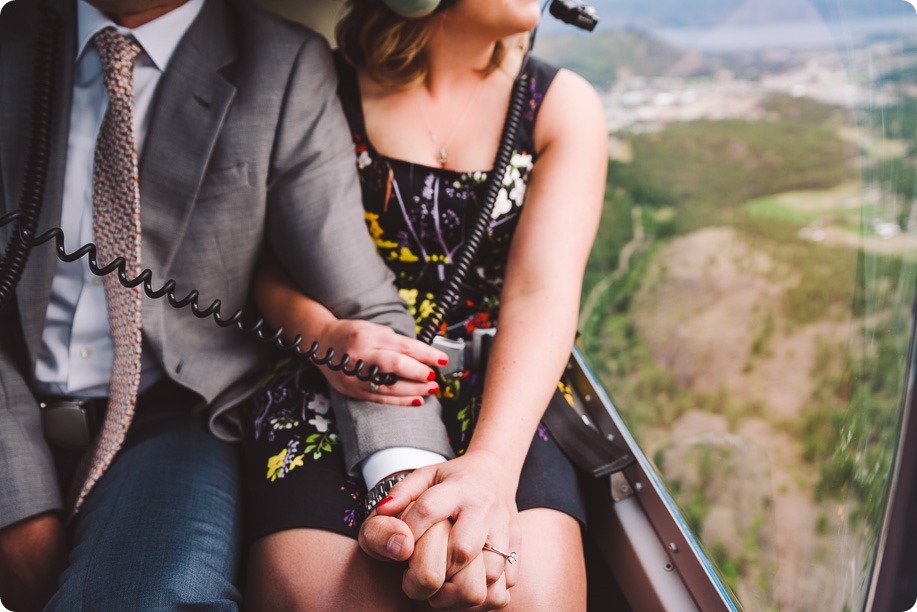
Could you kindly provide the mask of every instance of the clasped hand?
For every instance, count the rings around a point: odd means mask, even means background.
[[[399,483],[390,492],[391,499],[372,512],[361,528],[359,539],[363,551],[377,559],[408,561],[401,588],[411,599],[428,601],[432,607],[442,609],[460,609],[479,606],[485,609],[501,608],[510,602],[510,588],[516,584],[519,563],[524,562],[515,503],[516,481],[502,476],[498,459],[482,451],[475,451],[444,463],[417,470]],[[499,554],[481,551],[486,542],[504,551],[516,551],[520,561],[511,565]]]

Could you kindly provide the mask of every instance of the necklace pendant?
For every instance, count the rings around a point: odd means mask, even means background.
[[[441,147],[438,152],[440,164],[443,166],[447,165],[446,164],[447,156],[447,152],[445,147]]]

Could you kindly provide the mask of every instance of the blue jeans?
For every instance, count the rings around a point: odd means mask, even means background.
[[[241,596],[234,583],[239,564],[241,522],[237,448],[220,441],[206,431],[203,416],[188,412],[188,393],[179,391],[176,401],[175,385],[167,385],[171,393],[154,393],[156,401],[140,402],[123,449],[87,498],[73,522],[73,545],[68,568],[61,577],[59,590],[45,608],[52,611],[201,610],[238,610]]]

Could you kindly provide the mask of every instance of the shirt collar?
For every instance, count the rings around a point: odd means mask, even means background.
[[[95,34],[107,27],[114,27],[120,34],[132,36],[140,45],[155,65],[161,72],[165,70],[179,42],[202,8],[205,0],[190,0],[177,8],[135,29],[129,29],[115,24],[106,15],[84,0],[77,0],[77,13],[78,43],[76,61],[80,60]]]

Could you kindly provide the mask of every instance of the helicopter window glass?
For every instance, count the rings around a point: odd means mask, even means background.
[[[846,610],[864,607],[898,430],[917,273],[917,214],[913,211],[917,181],[917,11],[902,0],[718,0],[686,4],[672,0],[607,0],[594,3],[601,20],[594,34],[584,34],[547,20],[539,33],[536,54],[585,75],[603,95],[609,132],[609,175],[602,225],[588,268],[581,309],[581,345],[591,365],[723,579],[743,605],[754,610]]]

